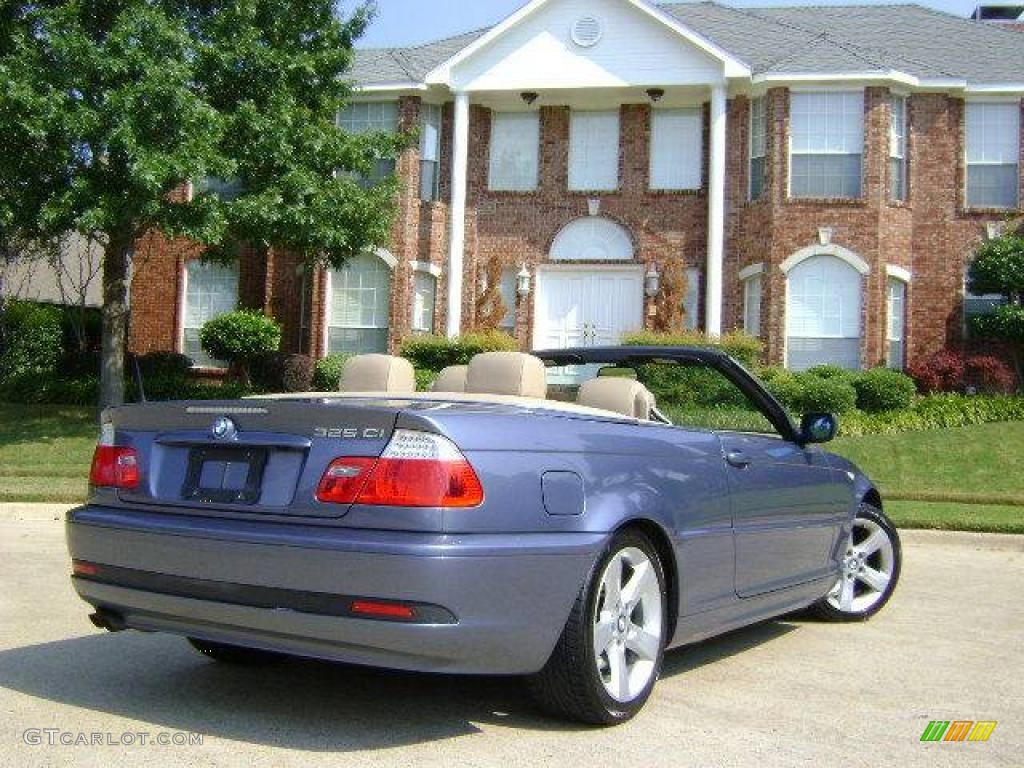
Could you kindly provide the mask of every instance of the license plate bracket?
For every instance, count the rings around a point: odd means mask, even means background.
[[[259,499],[263,474],[267,461],[267,449],[259,447],[211,447],[203,446],[190,449],[187,473],[182,488],[182,499],[210,503],[255,504]]]

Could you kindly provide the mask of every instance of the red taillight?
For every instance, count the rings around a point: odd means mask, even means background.
[[[320,480],[317,490],[316,496],[319,501],[328,503],[349,504],[353,503],[369,477],[370,471],[377,460],[374,458],[354,457],[336,459],[332,461]]]
[[[474,469],[451,441],[441,435],[397,429],[379,459],[355,458],[340,458],[333,461],[321,479],[317,493],[318,500],[331,503],[351,503],[380,506],[432,507],[473,507],[483,502],[483,489]]]
[[[352,602],[350,609],[351,613],[377,617],[400,619],[415,619],[415,607],[399,603],[368,600],[357,600]]]
[[[105,445],[98,445],[95,450],[90,473],[90,485],[98,487],[109,487],[127,489],[132,489],[137,487],[139,483],[138,455],[134,448]]]

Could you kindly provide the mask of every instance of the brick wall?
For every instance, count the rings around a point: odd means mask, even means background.
[[[832,242],[858,254],[871,268],[864,280],[862,364],[873,365],[886,360],[886,264],[902,267],[914,275],[908,290],[906,341],[910,362],[944,346],[962,344],[962,279],[970,253],[986,232],[986,224],[1006,217],[1003,211],[973,211],[963,208],[964,102],[942,94],[914,94],[908,101],[908,201],[889,201],[889,90],[866,88],[862,198],[855,200],[794,200],[788,198],[789,93],[784,87],[766,92],[767,144],[765,191],[761,200],[748,201],[749,100],[742,95],[729,100],[726,172],[726,252],[724,270],[724,328],[742,327],[743,296],[737,273],[748,264],[763,263],[761,328],[770,361],[783,362],[786,278],[778,266],[794,252],[817,242],[820,227],[832,229]],[[463,309],[463,329],[472,329],[478,278],[492,259],[516,270],[525,262],[532,270],[545,262],[554,236],[571,220],[588,214],[588,200],[598,199],[601,214],[621,223],[631,234],[639,262],[703,267],[705,261],[707,205],[705,190],[666,193],[648,190],[650,106],[639,102],[620,108],[620,189],[609,193],[568,192],[569,108],[553,106],[540,107],[541,140],[538,190],[530,192],[491,192],[487,187],[491,111],[479,105],[471,106]],[[413,261],[446,266],[451,172],[452,103],[442,110],[441,199],[433,203],[419,200],[419,146],[407,148],[397,161],[401,184],[389,251],[397,261],[392,280],[390,345],[393,350],[411,330]],[[284,325],[284,349],[324,354],[322,334],[326,304],[326,280],[320,270],[307,270],[298,258],[277,252],[261,256],[247,252],[240,266],[241,303],[268,311]],[[177,347],[182,265],[200,252],[194,244],[151,234],[140,240],[133,281],[131,347],[139,352]],[[524,349],[531,344],[534,292],[516,307],[516,333]],[[445,331],[448,275],[444,270],[438,284],[434,332]],[[402,127],[419,124],[420,98],[404,97],[399,107]],[[707,112],[705,108],[705,187],[707,160]]]

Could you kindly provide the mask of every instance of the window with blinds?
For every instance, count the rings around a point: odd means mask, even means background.
[[[331,271],[330,307],[328,314],[328,352],[351,354],[386,352],[389,323],[391,272],[386,263],[375,254],[363,254],[351,259],[342,269]]]
[[[239,271],[237,262],[229,264],[192,260],[187,263],[182,352],[192,359],[194,365],[204,367],[226,367],[226,362],[213,359],[201,349],[200,332],[206,322],[236,309],[238,302]]]
[[[1020,135],[1020,101],[1007,102],[968,102],[966,106],[967,181],[966,198],[968,207],[1016,208],[1018,204],[1019,185]]]
[[[394,101],[384,102],[360,102],[348,104],[339,113],[338,124],[346,133],[357,134],[372,132],[395,133],[398,129],[398,103]],[[359,181],[364,184],[371,186],[378,183],[394,173],[396,164],[395,158],[383,158],[378,160],[370,174]]]
[[[489,166],[489,189],[497,191],[534,191],[538,185],[539,152],[540,138],[539,113],[533,112],[510,113],[492,112]]]
[[[702,166],[703,148],[702,111],[698,108],[688,109],[658,109],[651,112],[650,153],[650,189],[655,190],[691,190],[700,189],[702,185]]]
[[[749,167],[749,200],[760,200],[764,192],[767,146],[766,142],[767,132],[765,101],[764,96],[751,100],[750,119]]]
[[[619,154],[619,112],[615,111],[572,111],[570,122],[569,173],[568,184],[571,191],[613,191],[618,188]]]
[[[440,183],[440,160],[442,115],[440,106],[431,104],[422,104],[422,119],[420,143],[420,196],[423,201],[435,201],[439,199]]]
[[[791,94],[790,135],[790,196],[796,198],[860,198],[862,189],[862,164],[864,113],[863,91],[816,91],[812,92],[795,92]]]

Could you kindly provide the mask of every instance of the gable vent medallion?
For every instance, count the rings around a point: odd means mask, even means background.
[[[580,47],[591,47],[597,44],[600,40],[603,34],[603,29],[600,21],[596,18],[592,16],[584,16],[575,21],[571,30],[571,37],[573,42]]]

